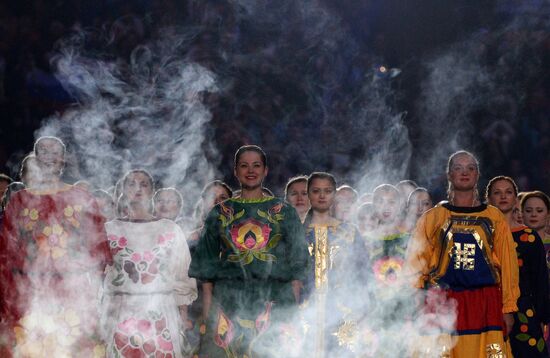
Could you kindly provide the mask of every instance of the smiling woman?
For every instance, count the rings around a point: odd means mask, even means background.
[[[53,137],[42,137],[37,140],[35,146],[35,157],[38,177],[30,189],[15,192],[6,208],[0,246],[1,300],[0,305],[2,320],[0,350],[2,345],[7,344],[7,350],[17,356],[93,356],[105,351],[97,327],[97,297],[101,282],[101,275],[106,265],[111,259],[103,226],[104,220],[94,199],[86,191],[63,182],[60,177],[64,162],[65,146],[60,139]]]
[[[282,199],[264,196],[262,192],[262,183],[268,171],[265,153],[258,146],[245,146],[236,151],[234,173],[241,185],[241,197],[231,198],[217,204],[208,215],[194,254],[189,274],[203,281],[203,305],[200,355],[212,357],[233,357],[246,355],[250,357],[268,357],[275,353],[286,356],[282,349],[295,349],[286,339],[282,330],[289,317],[291,310],[299,300],[299,282],[304,279],[307,257],[302,227],[296,211]]]

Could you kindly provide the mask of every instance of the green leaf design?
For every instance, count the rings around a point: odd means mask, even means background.
[[[124,282],[124,275],[123,273],[119,273],[111,283],[115,286],[121,286]]]
[[[253,255],[252,255],[249,250],[244,256],[243,260],[243,264],[246,265],[250,264],[253,260]]]
[[[270,239],[267,245],[266,244],[266,249],[270,250],[277,246],[278,242],[281,240],[282,236],[281,234],[274,234]]]
[[[525,314],[524,314],[520,312],[517,313],[517,314],[520,321],[521,322],[526,324],[528,323],[528,319]]]
[[[245,210],[244,209],[242,210],[236,214],[232,221],[240,219],[245,213]]]
[[[228,256],[228,261],[233,262],[237,262],[241,261],[241,257],[240,259],[239,255],[231,254],[229,255]]]
[[[258,260],[269,262],[276,261],[276,256],[273,256],[275,255],[259,252],[254,252],[253,254]]]
[[[537,348],[539,352],[542,352],[545,347],[545,342],[543,338],[539,338],[537,345]]]
[[[280,221],[284,220],[284,214],[278,214],[274,215],[275,220]]]
[[[516,335],[516,339],[518,339],[520,341],[524,342],[530,339],[530,335],[523,333]]]
[[[269,217],[267,213],[259,209],[257,211],[258,216],[260,216],[260,217],[268,219],[268,217]]]
[[[255,322],[251,320],[247,320],[243,319],[237,317],[237,321],[241,327],[249,329],[254,329],[255,327]]]
[[[222,227],[226,227],[228,225],[227,220],[225,216],[220,214],[219,217],[220,222],[221,220],[222,226]]]

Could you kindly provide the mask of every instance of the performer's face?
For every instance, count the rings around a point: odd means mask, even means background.
[[[308,210],[310,205],[307,190],[307,181],[300,181],[292,184],[288,189],[287,196],[287,200],[296,210],[300,214],[304,213]]]
[[[419,191],[414,193],[411,199],[409,210],[414,210],[416,216],[419,217],[433,206],[433,203],[429,193],[423,191]]]
[[[171,220],[175,220],[179,215],[181,208],[180,201],[177,193],[171,190],[162,190],[155,196],[154,200],[155,216],[162,218],[166,218]]]
[[[507,180],[499,180],[494,182],[491,188],[491,190],[488,196],[488,200],[490,204],[495,206],[500,209],[504,213],[508,213],[513,210],[517,200],[514,188],[512,184]]]
[[[523,221],[523,217],[519,200],[518,200],[516,196],[516,203],[514,206],[512,211],[513,219],[515,222],[521,225],[524,225]]]
[[[335,189],[332,182],[328,179],[319,178],[311,181],[310,186],[308,189],[308,195],[311,207],[314,211],[323,212],[329,211],[334,202],[335,194]]]
[[[215,205],[230,198],[230,195],[224,187],[216,185],[209,189],[209,190],[205,197],[203,204],[204,210],[203,208],[205,214],[209,212]]]
[[[124,185],[124,193],[129,203],[143,203],[148,202],[151,200],[153,192],[152,184],[149,178],[146,174],[139,172],[133,172],[127,176]]]
[[[334,207],[334,213],[336,218],[340,220],[346,221],[350,221],[351,217],[354,212],[355,201],[356,199],[355,193],[347,189],[343,189],[336,192],[335,202]]]
[[[373,204],[375,209],[375,212],[380,224],[384,225],[391,224],[395,223],[397,219],[401,209],[400,200],[399,194],[392,191],[384,192],[375,193],[373,200]]]
[[[464,154],[455,157],[449,169],[448,178],[451,183],[454,190],[461,191],[469,191],[474,189],[477,183],[479,176],[477,165],[475,159],[468,155]]]
[[[269,171],[262,161],[260,154],[254,151],[245,151],[240,156],[234,170],[234,174],[243,188],[248,190],[260,188],[264,179]]]
[[[60,175],[62,171],[64,164],[64,149],[60,143],[53,139],[46,138],[39,141],[36,146],[36,150],[35,154],[41,173],[47,174],[51,174]]]
[[[546,225],[548,218],[548,209],[542,199],[536,197],[528,198],[523,207],[522,213],[524,224],[533,229],[536,230],[544,229]]]

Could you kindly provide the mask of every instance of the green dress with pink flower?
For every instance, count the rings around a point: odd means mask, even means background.
[[[178,306],[189,305],[197,296],[195,279],[189,278],[187,274],[190,262],[190,253],[183,233],[179,226],[169,219],[141,222],[116,220],[106,223],[107,236],[115,264],[108,266],[104,284],[103,311],[102,324],[107,345],[107,357],[188,357],[191,353],[189,345],[184,335],[184,323],[178,311]]]
[[[213,284],[213,301],[203,337],[201,341],[200,356],[215,357],[259,357],[280,356],[285,348],[291,348],[294,328],[289,322],[289,316],[295,313],[296,304],[290,281],[306,279],[308,255],[302,226],[295,209],[279,198],[267,197],[258,200],[230,199],[218,205],[209,213],[191,264],[190,276]]]

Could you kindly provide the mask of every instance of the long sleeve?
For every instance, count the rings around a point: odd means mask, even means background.
[[[188,272],[191,261],[191,258],[188,246],[183,233],[179,226],[175,225],[175,239],[178,244],[176,250],[172,253],[175,267],[174,279],[174,291],[176,302],[178,306],[191,304],[197,297],[197,291],[196,280],[188,276]]]
[[[515,248],[515,244],[509,227],[501,213],[495,222],[494,243],[494,255],[496,255],[495,265],[500,267],[502,292],[503,296],[503,313],[511,313],[518,311],[517,300],[520,296],[519,281],[519,273],[517,255]]]
[[[426,212],[417,222],[417,224],[413,234],[409,241],[403,271],[407,278],[412,282],[414,287],[423,289],[428,278],[427,276],[431,268],[430,264],[434,255],[435,249],[432,237],[433,235],[432,230],[428,230],[428,221],[430,220]]]
[[[532,271],[530,277],[530,286],[533,292],[535,309],[541,321],[546,324],[550,323],[550,293],[548,271],[546,261],[546,256],[544,246],[540,237],[536,232],[533,232],[536,238],[531,247],[532,249],[532,255],[530,255]]]
[[[218,222],[218,215],[217,210],[215,207],[208,215],[206,219],[198,242],[192,258],[189,270],[189,275],[203,281],[213,281],[216,277],[216,273],[218,272],[220,263],[220,248]]]
[[[289,253],[287,258],[290,272],[290,280],[305,280],[308,271],[308,253],[304,230],[299,218],[294,208],[288,206],[285,221],[285,230],[283,234],[289,248],[287,253]]]

